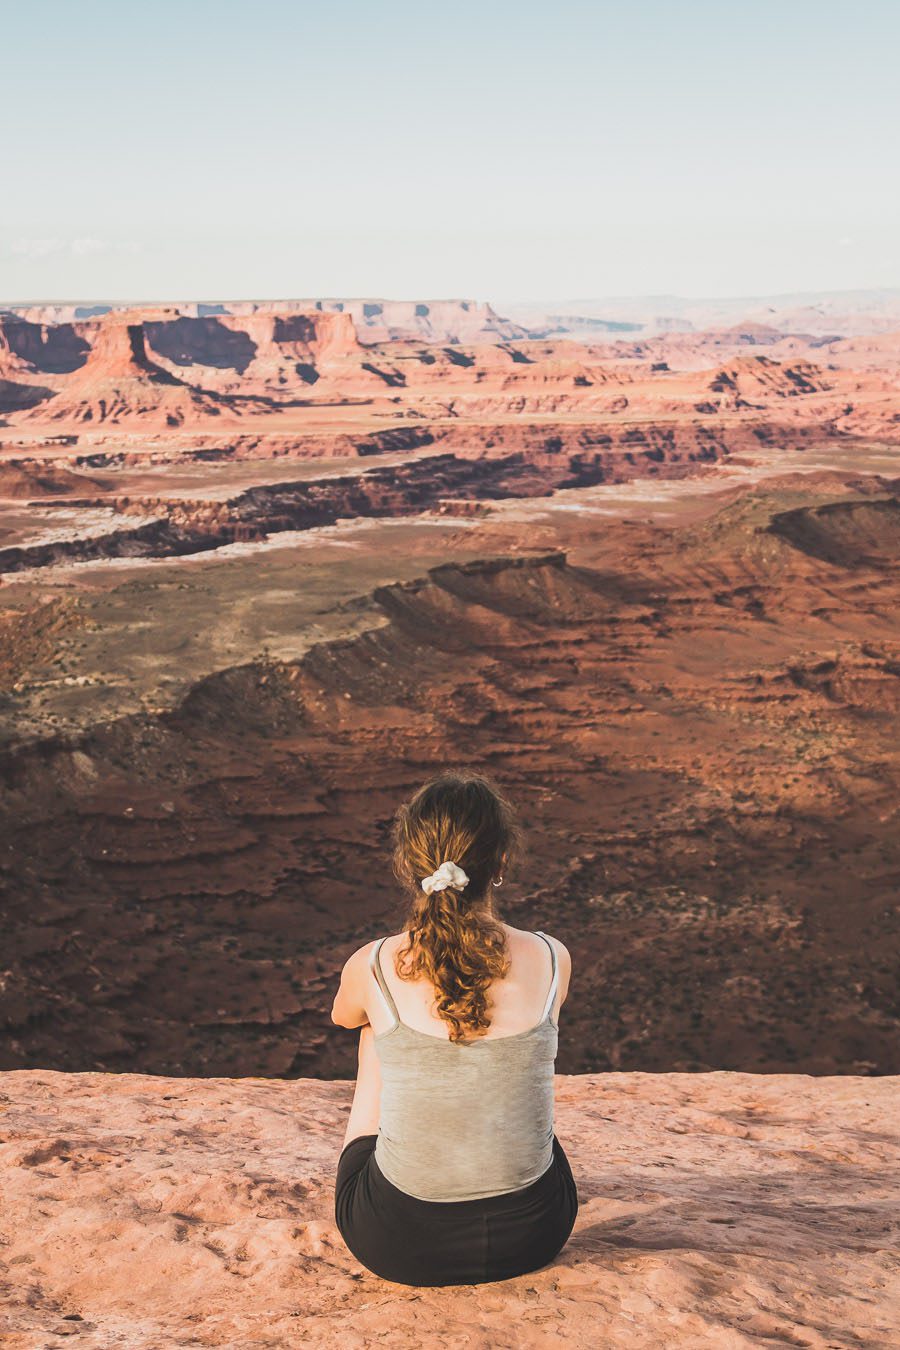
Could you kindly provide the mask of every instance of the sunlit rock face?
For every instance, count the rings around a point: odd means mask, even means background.
[[[333,1223],[333,1181],[352,1091],[351,1082],[192,1079],[35,1071],[0,1075],[0,1158],[4,1179],[0,1276],[0,1335],[11,1350],[67,1345],[281,1345],[417,1347],[472,1339],[489,1346],[545,1347],[550,1328],[567,1346],[639,1347],[890,1346],[900,1319],[897,1080],[737,1074],[604,1074],[558,1078],[555,1125],[579,1188],[580,1209],[571,1239],[552,1263],[528,1275],[487,1285],[418,1289],[382,1281],[354,1260]]]

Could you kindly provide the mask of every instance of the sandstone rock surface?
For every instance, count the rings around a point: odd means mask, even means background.
[[[346,1249],[333,1221],[332,1184],[353,1087],[349,1081],[167,1078],[144,1075],[21,1071],[0,1075],[0,1161],[4,1195],[0,1227],[0,1341],[6,1350],[201,1347],[524,1347],[566,1346],[738,1348],[790,1346],[887,1350],[900,1344],[900,1284],[897,1078],[627,1073],[558,1077],[556,1124],[579,1186],[580,1208],[572,1238],[553,1264],[521,1278],[486,1285],[419,1289],[384,1282],[361,1267]]]

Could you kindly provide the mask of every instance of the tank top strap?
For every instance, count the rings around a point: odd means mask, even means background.
[[[549,947],[551,955],[552,969],[550,986],[540,1021],[545,1020],[549,1015],[553,1006],[558,986],[558,967],[556,950],[554,945],[544,932],[540,930],[536,930],[537,935],[541,936]]]
[[[387,936],[378,940],[372,949],[370,960],[370,966],[387,1004],[396,1022],[401,1020],[393,997],[384,977],[380,961],[380,954],[381,948]]]

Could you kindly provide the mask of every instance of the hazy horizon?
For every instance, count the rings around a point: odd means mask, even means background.
[[[315,302],[431,303],[473,303],[490,305],[495,310],[504,305],[518,307],[543,307],[661,302],[673,302],[689,305],[721,305],[773,301],[793,301],[851,298],[860,299],[900,295],[900,286],[811,290],[716,296],[679,294],[675,292],[565,296],[509,296],[500,298],[470,294],[444,295],[425,294],[387,295],[380,293],[336,293],[312,295],[289,294],[257,295],[217,294],[171,295],[157,299],[138,295],[118,297],[95,295],[0,298],[0,307],[26,308],[32,306],[136,306],[194,304],[260,304],[295,303],[307,300]]]

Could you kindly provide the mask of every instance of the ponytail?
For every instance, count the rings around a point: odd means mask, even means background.
[[[394,823],[394,872],[411,894],[407,917],[408,943],[394,958],[398,977],[412,981],[423,974],[435,988],[435,1014],[449,1024],[449,1039],[456,1042],[478,1036],[489,1027],[487,991],[493,981],[506,975],[510,963],[505,928],[491,910],[488,893],[493,876],[510,862],[522,839],[511,806],[488,780],[476,774],[445,774],[427,784],[397,811]],[[422,886],[444,862],[462,869],[468,880],[462,883],[451,868],[455,882],[424,891]]]

